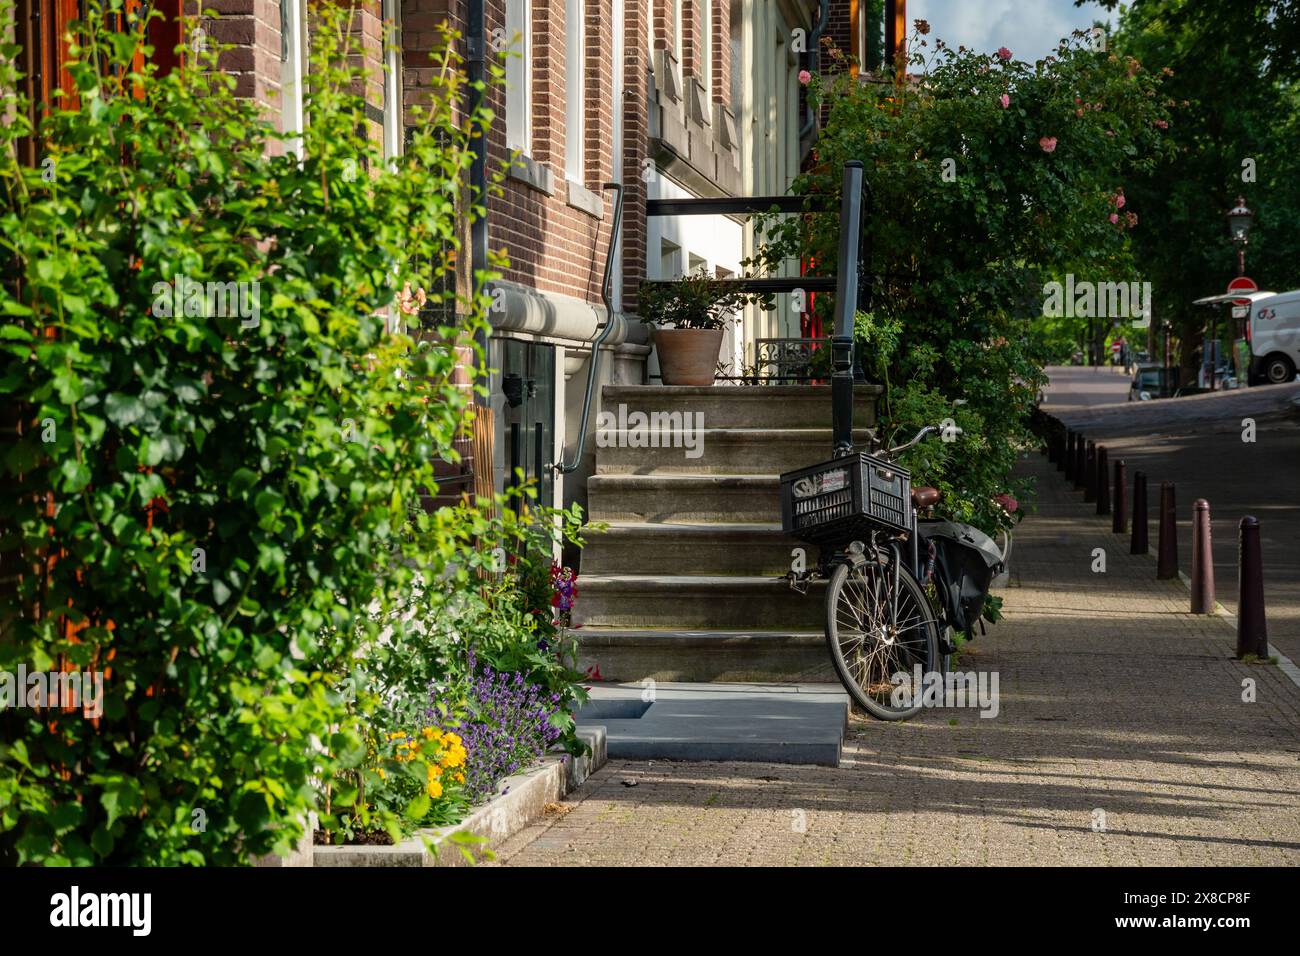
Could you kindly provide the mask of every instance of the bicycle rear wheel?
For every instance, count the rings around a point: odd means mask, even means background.
[[[841,562],[833,573],[827,591],[826,635],[835,672],[856,703],[880,720],[906,720],[922,710],[920,695],[894,694],[900,683],[896,675],[905,675],[910,689],[916,665],[920,664],[923,675],[940,667],[937,624],[929,602],[910,573],[872,560],[858,566]]]

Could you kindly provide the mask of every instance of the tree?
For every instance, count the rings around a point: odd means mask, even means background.
[[[1171,320],[1178,332],[1184,378],[1192,374],[1211,313],[1191,306],[1192,299],[1222,291],[1238,270],[1224,215],[1240,193],[1256,213],[1247,254],[1247,272],[1263,288],[1284,291],[1300,284],[1300,148],[1300,6],[1283,0],[1236,0],[1228,4],[1196,0],[1137,0],[1121,12],[1113,47],[1141,61],[1145,69],[1167,73],[1162,93],[1171,111],[1169,139],[1174,148],[1132,181],[1128,193],[1145,211],[1145,228],[1134,234],[1134,256],[1153,282],[1156,321]],[[1233,337],[1222,320],[1218,325],[1225,338]],[[1114,9],[1118,4],[1110,0],[1102,5]]]

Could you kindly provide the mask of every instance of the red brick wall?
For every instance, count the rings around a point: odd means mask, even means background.
[[[713,32],[714,42],[712,54],[713,66],[712,99],[726,106],[731,106],[731,21],[730,17],[731,7],[730,0],[711,0],[713,7]]]
[[[656,49],[675,49],[676,26],[675,21],[675,12],[673,0],[650,0],[654,5],[654,32]]]
[[[281,83],[280,71],[282,42],[279,3],[274,0],[203,0],[202,7],[220,14],[220,18],[205,18],[202,22],[204,31],[216,42],[234,44],[234,48],[221,53],[218,64],[222,70],[235,76],[237,96],[252,98],[269,107],[271,112],[278,118]],[[198,0],[186,0],[185,12],[191,16],[198,11]]]
[[[684,73],[698,78],[703,76],[704,72],[702,63],[704,32],[703,7],[710,0],[682,0],[682,50],[678,51]]]

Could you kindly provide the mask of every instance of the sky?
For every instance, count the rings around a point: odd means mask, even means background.
[[[1054,52],[1059,40],[1075,29],[1087,29],[1097,20],[1113,22],[1113,16],[1091,2],[1077,8],[1072,0],[907,0],[908,32],[914,19],[926,19],[931,26],[930,40],[937,36],[953,46],[963,44],[980,52],[992,52],[1002,46],[1009,47],[1017,59],[1032,62]]]

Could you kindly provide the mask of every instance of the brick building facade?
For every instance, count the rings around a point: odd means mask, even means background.
[[[368,117],[390,156],[402,149],[406,109],[420,101],[434,76],[428,53],[441,47],[444,25],[458,32],[464,47],[473,3],[483,5],[488,61],[504,65],[507,84],[489,87],[489,104],[497,117],[487,141],[490,166],[517,154],[500,195],[491,197],[487,224],[489,245],[507,250],[511,260],[499,288],[489,351],[496,430],[493,453],[497,487],[505,486],[516,466],[540,481],[556,503],[583,500],[583,483],[594,456],[590,440],[576,470],[561,482],[552,466],[575,455],[592,340],[608,321],[598,383],[654,381],[657,371],[646,328],[636,320],[635,289],[643,278],[670,278],[702,268],[721,275],[736,275],[755,242],[742,217],[646,217],[647,199],[784,194],[806,158],[812,139],[798,80],[821,20],[841,47],[852,48],[868,0],[356,0],[353,28],[361,37]],[[239,93],[263,103],[283,130],[301,129],[303,85],[313,0],[204,0],[206,34],[231,46],[219,63],[237,79]],[[41,101],[57,74],[59,25],[77,15],[78,0],[19,0],[20,41],[33,38]],[[799,335],[798,314],[782,308],[749,314],[723,347],[722,364],[737,371],[752,358],[755,337]],[[604,184],[621,184],[626,208],[611,270],[611,310],[602,303],[601,286],[611,242],[615,193]],[[169,18],[158,26],[158,45],[165,51],[176,43],[175,12],[197,13],[199,0],[152,0]],[[468,288],[470,256],[463,256],[459,283]]]

